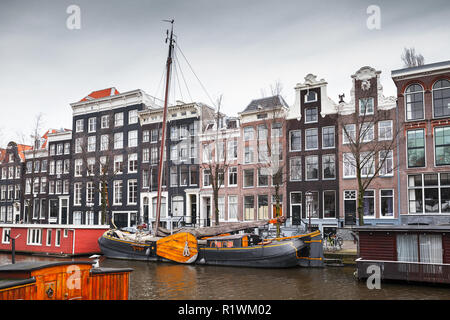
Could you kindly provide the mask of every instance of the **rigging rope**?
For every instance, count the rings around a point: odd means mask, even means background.
[[[187,91],[188,95],[190,99],[190,102],[193,102],[193,100],[188,86],[186,81],[182,70],[175,50],[174,52],[174,56],[176,63],[176,67],[179,68],[179,72],[181,73],[181,76]]]

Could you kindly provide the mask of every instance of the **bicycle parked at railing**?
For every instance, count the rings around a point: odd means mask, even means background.
[[[339,236],[334,233],[330,232],[331,233],[325,233],[324,236],[323,242],[325,251],[326,250],[333,250],[333,251],[337,250],[341,250],[343,245],[343,238]]]

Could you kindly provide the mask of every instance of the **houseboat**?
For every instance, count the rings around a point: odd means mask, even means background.
[[[59,262],[24,262],[0,266],[0,300],[128,300],[129,294],[129,276],[133,269],[129,268],[113,268],[93,267],[92,262],[88,261],[61,261]]]
[[[360,280],[370,277],[374,271],[370,266],[379,266],[381,280],[398,280],[412,282],[439,283],[450,284],[450,225],[408,225],[380,226],[363,226],[355,228],[359,235],[357,267],[357,275]]]

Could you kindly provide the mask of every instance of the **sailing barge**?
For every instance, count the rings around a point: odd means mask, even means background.
[[[283,217],[276,219],[251,223],[236,223],[229,226],[211,227],[196,229],[181,228],[170,235],[155,237],[141,232],[131,233],[118,230],[108,230],[99,240],[99,245],[104,255],[109,258],[149,261],[156,261],[175,262],[189,264],[196,264],[230,266],[268,268],[285,268],[299,266],[323,266],[323,255],[321,235],[319,231],[290,237],[263,239],[258,235],[250,233],[231,234],[237,231],[246,229],[250,226],[258,227],[268,223],[276,223],[283,220]],[[225,229],[228,233],[216,234]],[[161,235],[164,230],[159,230]]]

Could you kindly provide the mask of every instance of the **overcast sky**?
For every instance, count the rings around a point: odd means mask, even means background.
[[[160,82],[164,70],[168,47],[164,42],[167,25],[162,19],[175,19],[175,31],[179,45],[212,100],[223,94],[223,110],[230,115],[236,115],[253,99],[262,97],[262,92],[270,94],[270,85],[278,81],[283,85],[283,95],[290,106],[294,101],[294,87],[310,72],[328,81],[328,94],[334,101],[338,101],[338,94],[345,93],[348,100],[352,74],[361,67],[368,65],[382,71],[381,77],[385,95],[395,95],[395,88],[390,76],[391,70],[403,67],[400,57],[404,47],[413,47],[425,57],[425,64],[450,60],[450,0],[414,1],[370,1],[238,0],[131,0],[127,1],[105,0],[42,0],[36,1],[0,0],[0,125],[2,145],[16,139],[19,132],[30,133],[36,113],[43,112],[44,128],[71,128],[71,103],[78,101],[93,91],[113,86],[121,92],[142,88],[148,94],[163,98]],[[178,52],[181,69],[193,100],[211,104],[210,100]],[[65,23],[70,15],[66,11],[71,4],[77,4],[81,10],[81,30],[69,30]],[[381,11],[380,30],[370,30],[366,23],[371,14],[366,12],[369,5],[378,5]],[[187,102],[191,100],[185,88],[175,98]],[[178,72],[180,83],[184,86],[180,72]]]

